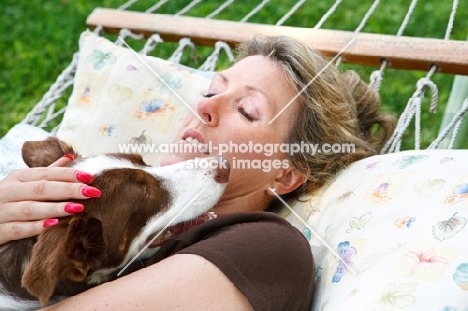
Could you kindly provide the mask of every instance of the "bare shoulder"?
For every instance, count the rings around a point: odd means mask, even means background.
[[[167,310],[206,310],[222,308],[224,310],[253,310],[248,300],[223,273],[218,267],[201,256],[190,254],[178,254],[167,258],[158,263],[135,272],[112,282],[106,283],[52,306],[49,310],[123,310],[138,310],[152,308]]]

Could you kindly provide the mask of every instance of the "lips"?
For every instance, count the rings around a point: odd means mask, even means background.
[[[201,134],[195,131],[195,130],[190,129],[186,131],[182,137],[182,142],[188,143],[197,148],[198,151],[209,155],[209,151]]]
[[[182,139],[185,140],[189,137],[191,137],[197,140],[198,140],[199,143],[204,144],[205,144],[205,142],[202,136],[197,132],[191,129],[190,129],[186,131],[183,136]]]

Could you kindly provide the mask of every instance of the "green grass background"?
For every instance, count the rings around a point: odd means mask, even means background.
[[[86,28],[85,20],[95,7],[106,7],[115,8],[126,2],[121,0],[73,0],[34,1],[1,0],[0,5],[0,116],[0,138],[14,125],[21,121],[32,107],[36,104],[66,66],[70,63],[73,54],[78,48],[78,37]],[[419,2],[404,34],[410,36],[440,38],[444,37],[453,1],[445,0],[427,0]],[[419,78],[426,76],[424,72],[399,71],[388,69],[385,74],[381,92],[383,110],[398,116],[416,89],[416,83]],[[383,0],[364,28],[363,32],[392,34],[396,33],[409,7],[411,0]],[[436,137],[444,109],[451,90],[453,75],[436,74],[432,79],[439,87],[439,108],[436,114],[428,114],[429,100],[423,100],[424,110],[422,117],[423,134],[421,138],[423,147]],[[321,28],[345,30],[353,31],[360,23],[372,0],[344,0],[337,10]],[[306,27],[313,27],[336,0],[308,0],[297,12],[283,24]],[[274,24],[292,7],[295,1],[287,0],[271,0],[261,12],[251,18],[250,22]],[[468,1],[460,1],[456,16],[451,39],[465,40],[468,34]],[[239,20],[261,1],[243,1],[237,0],[216,18]],[[224,1],[204,0],[189,11],[186,15],[206,16]],[[173,13],[185,7],[191,1],[185,0],[171,0],[155,12],[158,13]],[[196,61],[188,55],[184,55],[183,62],[197,68],[212,49],[199,48],[200,60]],[[368,82],[370,73],[377,68],[343,65],[342,69],[356,69]],[[158,1],[140,0],[130,7],[131,10],[144,11]],[[152,54],[166,58],[170,55],[174,45],[170,45]],[[414,133],[410,129],[405,136],[405,147],[411,149]],[[64,106],[71,90],[59,101],[58,106]],[[143,43],[135,42],[136,48]],[[425,97],[429,98],[428,90]]]

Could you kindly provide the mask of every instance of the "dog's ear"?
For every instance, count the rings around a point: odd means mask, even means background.
[[[25,163],[30,167],[44,167],[48,166],[57,160],[61,157],[66,154],[72,154],[78,156],[71,146],[55,137],[50,137],[45,140],[41,141],[27,141],[23,144],[22,151],[22,156]]]
[[[30,262],[25,271],[22,278],[22,286],[26,288],[30,293],[38,298],[42,306],[45,306],[54,293],[59,279],[68,279],[77,282],[83,281],[87,276],[89,271],[101,265],[106,256],[106,247],[102,229],[102,222],[95,218],[85,218],[73,217],[69,222],[65,221],[49,228],[43,233],[39,237],[37,242],[34,246]]]

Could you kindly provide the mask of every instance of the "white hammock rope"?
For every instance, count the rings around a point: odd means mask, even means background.
[[[182,15],[186,13],[197,4],[202,1],[200,0],[193,0],[192,2],[188,4],[188,5],[178,12],[173,15],[177,16]]]
[[[215,42],[215,48],[213,52],[209,55],[205,61],[199,68],[199,70],[214,71],[218,62],[221,49],[225,52],[229,60],[232,64],[234,62],[234,58],[231,47],[226,43],[221,41]],[[222,4],[214,11],[205,17],[207,19],[211,19],[234,2],[234,0],[227,0]]]
[[[93,30],[93,34],[94,33],[99,36],[102,36],[103,31],[104,31],[102,26],[98,25],[100,26],[98,26]]]
[[[121,39],[125,39],[129,37],[133,39],[139,40],[143,40],[145,38],[144,35],[140,34],[136,34],[134,33],[130,30],[126,28],[124,28],[119,31],[119,36]],[[118,46],[122,46],[123,44],[123,40],[120,40],[118,39],[113,43]]]
[[[148,13],[152,13],[157,10],[164,4],[168,2],[170,0],[162,0],[160,1],[146,10],[145,12]],[[133,1],[135,2],[138,0]],[[132,3],[133,5],[133,2]]]
[[[217,63],[219,59],[219,54],[221,50],[224,50],[230,62],[233,63],[234,61],[234,56],[230,47],[228,44],[222,41],[218,41],[215,45],[215,49],[213,52],[206,60],[198,69],[200,70],[207,71],[215,71]]]
[[[371,6],[367,12],[354,32],[356,33],[360,33],[366,24],[371,15],[374,13],[377,7],[380,3],[380,0],[374,0],[373,4]]]
[[[158,44],[164,42],[164,41],[160,36],[159,34],[152,34],[146,41],[144,46],[140,53],[147,55],[156,48]]]
[[[335,2],[330,8],[322,17],[319,21],[313,28],[316,29],[320,29],[325,22],[336,10],[338,6],[342,1],[343,0],[336,0]]]
[[[463,120],[464,115],[468,110],[468,98],[466,98],[463,103],[461,108],[455,115],[447,126],[442,130],[438,136],[430,145],[427,149],[436,149],[439,145],[452,130],[453,128],[453,133],[449,144],[448,149],[452,149],[456,137],[459,129]]]
[[[282,25],[289,17],[293,14],[304,4],[305,0],[299,0],[283,17],[279,20],[278,21],[275,25],[278,26]]]
[[[125,10],[130,7],[133,3],[137,2],[139,0],[130,0],[126,2],[117,8],[119,10]],[[166,1],[163,0],[165,3],[167,0]]]
[[[371,73],[370,78],[370,86],[378,92],[380,89],[383,78],[384,72],[388,64],[388,60],[384,59],[383,58],[381,68]],[[401,24],[397,32],[396,36],[398,37],[402,36],[403,33],[407,26],[411,16],[413,13],[418,0],[412,0],[404,19]]]
[[[235,1],[233,0],[227,0],[222,4],[214,11],[205,17],[206,19],[210,19],[217,15],[221,12],[231,4]]]
[[[406,28],[409,22],[410,18],[414,11],[414,7],[415,8],[418,1],[419,0],[412,0],[409,7],[404,19],[399,28],[397,32],[396,36],[402,36],[404,31]]]
[[[402,137],[414,115],[415,118],[415,150],[420,150],[421,116],[421,102],[424,95],[424,89],[429,88],[432,94],[431,103],[429,110],[430,113],[435,113],[437,109],[438,93],[437,85],[429,79],[437,69],[437,65],[433,65],[425,78],[420,79],[417,83],[417,89],[409,101],[404,111],[400,116],[397,126],[392,136],[380,152],[382,153],[395,152],[400,151]],[[455,116],[452,120],[441,132],[439,136],[428,148],[436,148],[445,137],[449,134],[450,130],[454,129],[448,148],[452,148],[462,122],[462,119],[466,111],[464,105],[459,112],[460,114],[458,122],[454,122]],[[445,35],[444,40],[449,40],[453,27],[454,18],[458,4],[458,0],[454,0]],[[410,5],[409,9],[401,26],[396,36],[401,36],[417,3],[417,0],[413,0]]]
[[[79,55],[77,51],[73,56],[72,61],[62,72],[58,77],[55,83],[53,83],[49,89],[44,95],[40,102],[36,104],[33,110],[29,112],[21,122],[22,123],[37,125],[42,118],[47,108],[48,110],[46,116],[39,126],[44,127],[52,120],[52,116],[56,117],[66,110],[62,109],[55,114],[53,112],[56,100],[62,96],[64,91],[74,82],[74,75],[78,63]],[[57,129],[55,127],[52,131],[55,133]]]
[[[424,78],[421,78],[417,83],[417,88],[410,99],[399,119],[395,130],[393,134],[380,152],[383,153],[396,152],[400,150],[402,137],[409,125],[413,117],[415,117],[415,150],[420,150],[420,123],[421,103],[424,96],[424,92],[426,88],[430,88],[432,96],[430,108],[430,112],[436,112],[438,99],[438,91],[437,87],[430,79],[437,68],[434,65]]]
[[[259,4],[246,15],[239,21],[242,23],[243,23],[247,21],[250,17],[254,15],[264,7],[270,0],[264,0]]]
[[[363,29],[371,15],[374,13],[377,7],[380,2],[380,0],[374,0],[374,1],[368,10],[358,26],[354,31],[354,33],[360,33],[362,29]],[[336,62],[336,66],[338,66],[340,65],[342,60],[342,56],[341,55],[337,58]]]
[[[453,28],[453,24],[455,16],[456,11],[458,6],[458,0],[454,0],[452,5],[452,9],[450,15],[446,31],[444,38],[445,40],[449,40]]]
[[[179,44],[177,48],[168,60],[168,61],[176,63],[180,63],[180,61],[186,48],[190,48],[191,53],[193,58],[196,58],[196,48],[194,43],[188,38],[183,38],[179,40]]]
[[[379,92],[383,79],[384,71],[385,70],[388,63],[388,62],[385,58],[382,62],[380,69],[373,71],[370,76],[370,81],[369,86],[375,90],[377,92]]]
[[[399,119],[396,129],[390,139],[381,151],[381,153],[395,152],[400,150],[403,135],[414,117],[415,123],[415,150],[419,149],[421,142],[420,132],[421,128],[421,108],[425,90],[429,89],[431,93],[431,102],[429,112],[435,112],[437,108],[438,90],[431,78],[437,69],[437,65],[433,65],[425,77],[418,80],[416,84],[416,90],[411,97]],[[73,56],[72,62],[66,67],[42,98],[21,122],[42,127],[47,127],[51,121],[61,116],[67,107],[60,108],[56,112],[56,102],[73,83],[79,55],[78,51]],[[427,149],[436,148],[447,135],[452,132],[449,148],[452,148],[463,118],[468,108],[468,99],[466,99],[463,106]],[[229,61],[234,63],[234,57],[231,47],[225,42],[217,41],[212,52],[198,69],[205,71],[215,71],[219,60],[220,54],[223,50]],[[192,58],[197,59],[198,57],[195,44],[188,38],[182,38],[168,61],[180,63],[185,50],[190,49]],[[371,73],[369,85],[376,91],[380,90],[383,80],[384,72],[389,64],[387,59],[382,59],[380,68]],[[154,33],[147,39],[140,53],[146,55],[152,52],[159,44],[165,42],[158,33]],[[412,0],[405,16],[395,36],[402,36],[418,3],[418,0]],[[374,0],[357,27],[353,32],[360,33],[380,3],[380,0]],[[452,7],[448,21],[444,39],[450,40],[459,0],[453,0]],[[343,0],[336,0],[313,28],[320,29],[326,21],[338,8]],[[274,24],[280,26],[294,14],[307,1],[298,0],[289,11],[288,11]],[[238,22],[244,23],[270,3],[270,0],[263,0]],[[130,29],[120,29],[119,35],[121,39],[130,38],[137,40],[145,40],[144,35],[133,33]],[[204,18],[211,19],[221,12],[234,2],[234,0],[226,0]],[[192,0],[190,3],[173,15],[184,15],[203,0]],[[148,13],[154,13],[170,0],[161,0],[144,11]],[[126,10],[139,0],[130,0],[118,7],[118,10]],[[93,32],[102,36],[103,28],[99,25]],[[123,40],[116,40],[115,45],[122,45]],[[336,65],[341,64],[341,56],[336,59]],[[57,127],[52,129],[52,133],[56,133]]]

